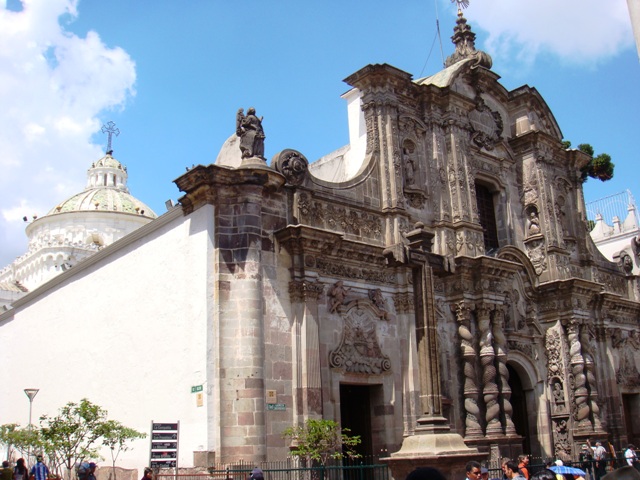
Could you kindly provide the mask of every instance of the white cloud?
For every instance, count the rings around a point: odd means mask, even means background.
[[[626,0],[537,0],[533,1],[515,0],[471,0],[471,4],[465,12],[465,16],[476,33],[482,30],[490,33],[485,46],[475,45],[485,50],[499,62],[509,58],[524,64],[531,64],[538,55],[549,53],[569,63],[589,65],[605,59],[634,44]]]
[[[23,0],[23,10],[18,12],[6,10],[6,2],[0,1],[0,103],[4,107],[0,119],[0,264],[0,269],[26,250],[23,216],[42,215],[62,200],[84,188],[86,168],[102,154],[100,147],[91,143],[91,136],[100,129],[101,124],[98,115],[106,109],[122,106],[129,95],[134,95],[135,64],[124,50],[106,46],[95,31],[82,38],[67,30],[65,26],[78,15],[78,0]]]

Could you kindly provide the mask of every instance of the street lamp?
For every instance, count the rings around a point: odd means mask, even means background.
[[[31,433],[32,427],[32,408],[33,400],[39,391],[39,389],[32,388],[28,388],[23,390],[29,399],[29,422],[28,429]],[[32,456],[31,455],[31,447],[29,447],[28,453],[28,457]]]
[[[29,411],[29,429],[31,429],[32,419],[32,406],[33,400],[39,391],[39,389],[32,388],[28,388],[23,390],[29,399],[30,404]]]

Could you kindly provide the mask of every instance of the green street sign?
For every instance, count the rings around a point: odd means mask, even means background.
[[[198,385],[196,386],[192,386],[191,389],[191,393],[195,393],[203,391],[203,387],[202,385]]]
[[[277,411],[285,411],[286,409],[286,404],[267,404],[267,408],[268,410]]]

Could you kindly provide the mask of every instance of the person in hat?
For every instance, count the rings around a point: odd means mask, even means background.
[[[480,479],[483,480],[488,480],[489,478],[489,470],[485,467],[481,467]]]
[[[42,455],[37,455],[36,460],[37,460],[36,464],[32,467],[30,471],[30,475],[34,477],[37,480],[47,480],[49,475],[49,470],[47,466],[43,463],[43,459]]]
[[[595,479],[600,480],[606,473],[606,449],[602,445],[601,441],[597,441],[595,447],[593,447],[593,458],[595,462]]]

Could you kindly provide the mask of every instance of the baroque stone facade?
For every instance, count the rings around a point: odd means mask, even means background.
[[[29,294],[0,315],[0,347],[8,359],[15,344],[2,338],[24,338],[27,327],[47,317],[38,330],[46,337],[51,324],[73,339],[78,325],[144,335],[164,369],[145,369],[142,361],[130,362],[131,379],[110,375],[109,361],[84,362],[108,381],[101,394],[117,393],[116,406],[153,379],[157,384],[155,417],[182,418],[190,449],[219,462],[281,460],[289,451],[281,431],[311,418],[332,418],[362,437],[362,454],[389,453],[395,479],[404,478],[412,466],[435,460],[453,478],[470,458],[514,457],[523,451],[539,456],[569,458],[587,438],[609,439],[616,447],[640,440],[639,278],[598,254],[588,233],[579,170],[589,159],[582,151],[563,149],[561,131],[539,92],[527,85],[508,92],[499,82],[488,55],[475,49],[473,33],[460,13],[453,38],[457,48],[442,72],[420,79],[387,64],[369,65],[345,79],[352,89],[345,97],[360,108],[350,119],[362,134],[351,145],[310,164],[303,153],[288,148],[274,156],[269,165],[261,156],[241,155],[235,136],[225,144],[216,164],[194,166],[175,181],[183,194],[178,207],[58,277],[55,285]],[[109,297],[98,296],[91,305],[78,303],[89,291],[118,292],[118,315],[113,317]],[[195,383],[204,385],[203,401],[196,407],[179,393]],[[40,366],[15,361],[15,375],[33,382]],[[55,357],[58,372],[76,371],[63,362],[83,357],[80,351]],[[148,285],[145,302],[127,284]],[[118,362],[121,350],[115,345],[107,358]],[[137,420],[149,413],[129,404]],[[166,403],[157,392],[173,392]]]
[[[345,79],[359,97],[366,127],[366,153],[356,177],[335,184],[321,179],[300,151],[285,150],[257,172],[227,170],[215,165],[194,168],[178,180],[188,211],[205,203],[226,204],[244,190],[242,182],[259,183],[273,176],[272,188],[251,186],[255,200],[236,211],[241,219],[250,207],[256,220],[237,227],[225,243],[245,242],[246,255],[219,250],[232,292],[249,277],[238,257],[252,257],[254,282],[263,282],[255,297],[266,296],[261,329],[276,323],[267,310],[276,295],[263,287],[269,272],[289,277],[289,290],[276,297],[284,306],[282,322],[291,326],[291,369],[286,390],[293,400],[296,422],[315,415],[339,419],[348,400],[339,385],[358,385],[372,389],[362,405],[368,412],[362,433],[368,453],[402,452],[403,438],[444,423],[478,451],[513,456],[524,450],[537,455],[570,458],[587,438],[608,438],[621,445],[640,434],[627,416],[639,414],[639,359],[637,332],[640,310],[637,297],[638,279],[597,255],[587,231],[579,169],[589,160],[581,151],[564,149],[559,127],[538,91],[526,86],[508,92],[499,82],[487,54],[473,49],[473,34],[460,14],[453,39],[457,50],[441,73],[417,80],[390,65],[369,65]],[[624,400],[627,407],[622,416],[614,409]],[[256,231],[253,244],[246,229]],[[228,228],[219,222],[218,232]]]

